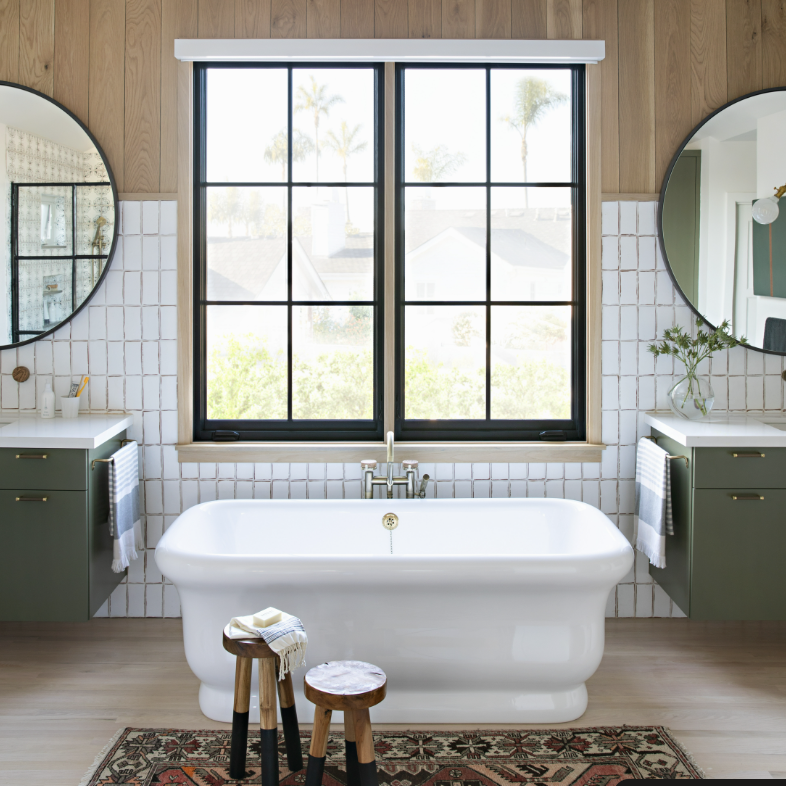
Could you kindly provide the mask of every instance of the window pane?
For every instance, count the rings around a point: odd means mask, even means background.
[[[405,419],[485,419],[485,307],[436,306],[432,308],[408,305],[405,309]]]
[[[73,203],[72,188],[68,186],[24,186],[18,188],[18,252],[20,256],[61,257],[74,253],[72,242],[72,221]],[[10,205],[7,213],[10,217]]]
[[[207,278],[207,300],[251,301],[256,300],[282,300],[287,298],[287,188],[260,188],[212,187],[207,189],[207,230],[206,234]]]
[[[571,182],[571,72],[567,70],[493,69],[491,75],[491,180],[497,182]]]
[[[372,69],[293,69],[293,76],[293,180],[301,182],[371,182],[374,178],[374,74]]]
[[[491,283],[492,299],[504,301],[555,300],[570,300],[572,289],[572,227],[571,188],[493,188],[491,195]]]
[[[76,190],[77,208],[77,235],[76,254],[107,255],[111,246],[115,220],[113,196],[111,186],[78,186]],[[105,224],[99,220],[104,219]]]
[[[207,130],[206,137],[207,179],[211,182],[272,182],[286,180],[287,146],[287,69],[251,68],[210,68],[207,73]]]
[[[486,190],[482,188],[456,188],[452,187],[424,188],[417,187],[405,189],[405,296],[407,300],[486,300]]]
[[[336,188],[323,187],[293,188],[293,296],[294,300],[372,300],[374,295],[374,189],[370,187]]]
[[[486,98],[485,71],[470,69],[409,69],[405,70],[404,100],[405,104],[405,181],[440,182],[468,182],[486,181]]]
[[[503,306],[492,308],[492,320],[491,419],[568,419],[571,415],[571,307],[530,307]]]
[[[365,306],[311,306],[293,308],[293,419],[371,419],[373,415],[373,358],[374,308]]]
[[[264,307],[246,306],[208,306],[206,310],[207,346],[207,418],[220,420],[283,419],[287,418],[287,309],[283,306]]]

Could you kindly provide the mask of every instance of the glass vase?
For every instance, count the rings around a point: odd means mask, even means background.
[[[714,393],[709,377],[689,374],[680,378],[669,390],[668,400],[671,410],[680,417],[691,420],[697,420],[707,417],[712,409],[714,402]]]

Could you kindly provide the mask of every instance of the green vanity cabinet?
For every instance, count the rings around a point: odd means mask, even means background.
[[[786,548],[786,448],[753,448],[705,447],[687,448],[653,429],[657,443],[671,454],[688,456],[689,466],[682,460],[671,461],[672,494],[675,535],[666,537],[666,569],[658,569],[650,565],[650,574],[689,618],[701,620],[786,620],[786,571],[782,565]]]
[[[111,569],[113,546],[108,527],[108,465],[100,462],[91,470],[92,460],[107,458],[120,448],[124,430],[95,449],[66,449],[0,448],[0,621],[85,621],[92,617],[123,578],[126,573],[115,574]]]

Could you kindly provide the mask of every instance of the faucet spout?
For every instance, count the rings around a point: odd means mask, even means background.
[[[394,433],[390,430],[387,434],[387,463],[389,464],[394,461]]]
[[[388,498],[392,498],[392,489],[394,484],[393,480],[394,446],[394,433],[391,431],[387,433],[387,490]]]

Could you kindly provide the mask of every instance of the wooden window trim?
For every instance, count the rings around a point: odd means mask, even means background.
[[[178,363],[178,462],[352,462],[371,457],[384,461],[385,447],[383,442],[286,443],[260,442],[208,443],[193,441],[193,354],[192,331],[193,257],[192,184],[193,140],[193,67],[191,62],[178,62],[178,237],[177,241]],[[587,254],[587,354],[586,441],[558,443],[526,442],[414,442],[397,444],[399,455],[425,462],[600,462],[605,447],[601,441],[601,119],[600,65],[586,64]],[[385,223],[385,334],[384,423],[386,432],[393,429],[394,255],[392,224],[394,220],[393,189],[394,150],[392,145],[385,145]],[[385,123],[387,133],[395,128],[394,63],[385,63],[386,90]]]

